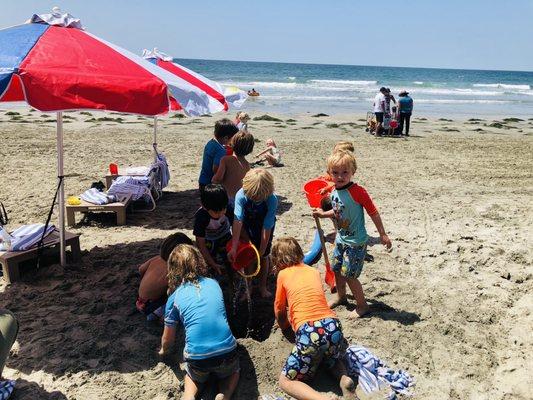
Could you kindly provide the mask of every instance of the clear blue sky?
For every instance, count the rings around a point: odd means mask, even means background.
[[[2,0],[0,28],[20,23],[35,13],[48,12],[56,5],[78,17],[89,31],[138,54],[145,48],[157,47],[175,57],[212,59],[374,65],[482,69],[533,70],[533,0],[496,1],[492,0],[383,0],[379,1],[347,0],[228,0],[224,1],[208,0],[198,1],[168,0]]]

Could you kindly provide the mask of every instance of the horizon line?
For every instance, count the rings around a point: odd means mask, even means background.
[[[180,57],[173,57],[173,59],[180,60],[218,61],[233,62],[265,63],[278,64],[312,65],[348,66],[359,67],[391,68],[421,69],[453,70],[458,71],[477,71],[500,72],[512,72],[533,73],[533,70],[493,69],[460,68],[440,67],[403,66],[385,65],[346,64],[338,63],[326,63],[304,62],[271,61],[247,60],[234,60],[210,58],[202,58]]]

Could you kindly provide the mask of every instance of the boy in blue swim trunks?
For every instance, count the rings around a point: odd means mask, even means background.
[[[204,147],[202,164],[199,179],[199,188],[201,193],[205,186],[211,183],[213,177],[217,170],[221,160],[227,153],[225,146],[229,143],[232,138],[238,131],[238,129],[231,120],[224,118],[215,123],[214,132],[214,136]]]
[[[330,194],[333,209],[329,211],[318,209],[313,210],[313,215],[323,218],[334,218],[338,229],[332,263],[332,269],[335,273],[337,285],[337,299],[329,305],[333,307],[346,303],[346,282],[355,298],[357,303],[356,309],[352,312],[351,317],[361,317],[369,311],[369,307],[365,299],[361,283],[358,279],[362,269],[366,252],[368,236],[365,225],[363,208],[367,213],[374,223],[379,233],[381,241],[389,250],[392,246],[391,241],[386,233],[380,216],[372,200],[364,188],[351,181],[357,169],[355,156],[350,152],[339,150],[331,155],[327,161],[328,172],[331,176],[335,185],[335,190]]]
[[[190,245],[179,245],[173,250],[168,261],[168,272],[169,288],[174,291],[174,303],[165,316],[165,325],[161,341],[161,349],[159,354],[163,356],[169,353],[175,342],[176,326],[180,321],[185,331],[185,346],[183,352],[186,372],[184,390],[181,400],[194,400],[212,374],[217,380],[219,385],[216,400],[229,400],[238,384],[240,367],[237,351],[237,343],[229,327],[226,314],[221,288],[215,280],[207,277],[208,269],[204,259],[199,250]]]
[[[285,336],[290,340],[294,339],[295,345],[285,363],[279,379],[280,388],[295,399],[330,399],[316,391],[308,385],[322,363],[338,380],[345,399],[355,398],[354,392],[355,386],[353,380],[348,377],[342,359],[345,342],[340,321],[328,305],[323,291],[321,278],[317,269],[303,264],[304,254],[298,242],[292,236],[275,240],[272,251],[273,265],[278,272],[274,310],[276,319]]]
[[[234,219],[232,233],[232,247],[228,255],[231,262],[235,257],[239,239],[249,241],[258,249],[261,259],[260,284],[259,288],[261,297],[267,298],[273,296],[266,287],[269,270],[269,257],[275,224],[278,201],[274,191],[274,180],[272,175],[264,169],[252,169],[244,176],[242,188],[237,193],[235,199]]]

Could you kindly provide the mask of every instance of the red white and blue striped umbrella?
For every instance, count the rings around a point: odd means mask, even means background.
[[[225,87],[179,64],[174,62],[172,57],[155,48],[151,51],[147,50],[143,50],[143,57],[147,60],[198,88],[207,94],[209,101],[208,105],[210,113],[214,113],[222,111],[228,111],[229,105],[240,108],[248,96],[245,92],[233,86]],[[178,102],[171,98],[171,110],[176,111],[183,108]]]
[[[25,101],[33,107],[42,111],[58,111],[86,109],[108,110],[147,115],[156,115],[168,112],[170,108],[169,95],[176,100],[187,115],[202,115],[212,112],[212,98],[201,88],[180,77],[161,68],[128,51],[103,40],[81,29],[62,26],[56,26],[41,22],[24,24],[0,30],[0,101]]]
[[[187,115],[201,115],[210,113],[210,96],[197,86],[128,51],[99,38],[82,29],[80,21],[69,14],[62,14],[56,7],[51,14],[33,15],[28,23],[0,30],[0,102],[24,101],[39,111],[57,111],[58,192],[59,198],[59,219],[61,243],[61,264],[65,265],[64,220],[63,148],[62,110],[96,109],[156,116],[168,112],[171,107],[171,98],[178,102]]]

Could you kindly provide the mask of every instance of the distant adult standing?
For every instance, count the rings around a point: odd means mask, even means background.
[[[386,99],[385,95],[387,94],[387,90],[385,87],[381,87],[379,93],[375,97],[373,106],[373,110],[376,117],[377,126],[376,127],[376,135],[380,137],[382,127],[385,110],[386,104]]]
[[[410,119],[412,114],[413,106],[413,99],[410,97],[408,91],[402,90],[399,94],[399,98],[398,103],[400,119],[399,124],[399,130],[400,134],[403,134],[403,130],[404,124],[406,129],[405,136],[409,136]]]

